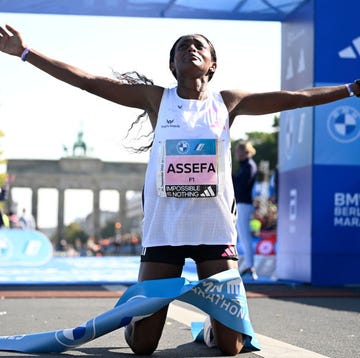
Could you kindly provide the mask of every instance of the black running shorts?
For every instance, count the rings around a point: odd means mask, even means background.
[[[141,262],[153,262],[173,264],[183,266],[186,258],[192,258],[197,264],[208,260],[216,260],[220,259],[233,260],[238,261],[238,254],[235,245],[186,245],[182,246],[161,246],[142,248]]]

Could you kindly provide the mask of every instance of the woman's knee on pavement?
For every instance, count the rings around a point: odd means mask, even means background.
[[[245,340],[243,335],[225,326],[214,320],[212,320],[212,325],[214,332],[215,339],[217,347],[221,350],[223,354],[230,356],[238,355],[244,346]]]
[[[126,341],[133,352],[138,355],[151,355],[156,349],[158,345],[159,339],[158,337],[152,335],[151,332],[146,332],[145,330],[138,327],[139,321],[126,327],[125,332],[125,337]]]
[[[240,337],[235,340],[231,341],[229,339],[224,342],[218,342],[217,344],[218,348],[224,355],[229,356],[234,356],[240,353],[244,346],[244,340],[242,335],[240,333]]]
[[[134,353],[138,355],[151,355],[157,348],[160,339],[162,334],[163,328],[166,318],[167,311],[167,307],[166,307],[149,317],[143,319],[139,321],[133,323],[126,327],[125,332],[125,337],[126,341]]]

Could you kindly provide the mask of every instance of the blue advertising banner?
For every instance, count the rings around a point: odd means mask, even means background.
[[[316,119],[315,123],[314,158],[314,164],[331,165],[360,165],[360,103],[358,98],[354,97],[338,102],[334,102],[326,105],[319,106],[315,108],[315,115]],[[319,86],[327,84],[316,84]]]
[[[279,206],[277,268],[279,278],[299,280],[319,285],[328,284],[359,284],[358,263],[360,259],[359,191],[360,163],[360,103],[357,97],[350,98],[305,110],[299,109],[282,113],[280,121],[279,162]],[[360,30],[357,25],[360,6],[359,0],[348,0],[343,3],[324,0],[311,0],[283,24],[282,85],[283,89],[297,89],[306,87],[336,85],[352,82],[360,76]]]
[[[360,107],[358,98],[354,97],[315,108],[313,189],[312,250],[312,284],[355,284],[360,282],[358,271],[360,255],[360,197],[359,188],[360,168]],[[319,56],[315,57],[316,86],[329,85],[335,85],[339,83],[350,82],[359,77],[360,59],[360,30],[351,23],[356,20],[360,5],[359,1],[353,1],[347,6],[340,6],[336,4],[327,2],[321,9],[321,15],[316,16],[316,46]],[[315,2],[318,8],[324,0]]]
[[[294,90],[312,86],[314,81],[313,76],[314,49],[313,44],[314,35],[313,12],[313,0],[311,0],[288,18],[287,21],[282,23],[282,73],[281,84],[283,89],[290,90]],[[313,108],[303,108],[290,111],[285,111],[280,114],[279,155],[279,171],[282,172],[310,165],[312,161],[313,116]]]
[[[279,182],[280,183],[279,190],[278,221],[277,240],[277,262],[276,273],[278,278],[283,279],[290,279],[307,282],[311,281],[311,218],[311,191],[312,166],[308,166],[302,168],[280,173]]]
[[[359,77],[360,55],[360,28],[357,24],[359,19],[360,5],[360,1],[356,0],[347,0],[343,2],[323,0],[316,0],[315,3],[314,21],[316,25],[315,36],[315,59],[314,82],[327,82],[342,83],[351,82]]]
[[[341,166],[343,165],[332,166],[324,165],[314,166],[314,187],[316,187],[318,200],[314,201],[313,220],[313,232],[314,238],[313,253],[337,254],[341,255],[348,254],[352,255],[360,253],[360,166]],[[356,274],[359,275],[359,261],[357,261],[358,268]]]
[[[286,22],[282,22],[282,60],[281,64],[282,70],[281,83],[283,89],[294,90],[311,86],[314,81],[314,25],[312,20],[313,16],[313,0],[309,1],[296,12],[289,17]]]
[[[316,188],[316,199],[313,204],[312,255],[312,283],[317,284],[351,284],[359,282],[360,233],[360,192],[359,188],[360,166],[328,165],[316,165],[313,171],[314,188]]]
[[[279,152],[279,184],[278,207],[277,240],[276,271],[277,277],[281,279],[289,279],[309,282],[311,278],[311,185],[311,180],[313,145],[313,108],[303,108],[280,113]],[[314,79],[314,25],[313,18],[314,0],[310,0],[284,22],[282,24],[282,68],[281,85],[284,90],[294,90],[312,86]]]
[[[282,112],[280,116],[280,124],[279,143],[280,149],[278,154],[279,166],[281,172],[311,165],[313,152],[313,108],[302,108],[300,109]]]

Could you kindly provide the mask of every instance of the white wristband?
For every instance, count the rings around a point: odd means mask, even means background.
[[[348,91],[349,95],[350,96],[354,96],[355,94],[353,86],[353,84],[347,84],[345,85]]]

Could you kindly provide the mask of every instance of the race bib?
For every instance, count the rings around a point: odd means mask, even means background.
[[[159,155],[159,165],[157,183],[158,195],[164,197],[187,198],[203,198],[216,197],[218,190],[218,139],[199,139],[173,140],[165,140],[160,146]]]

